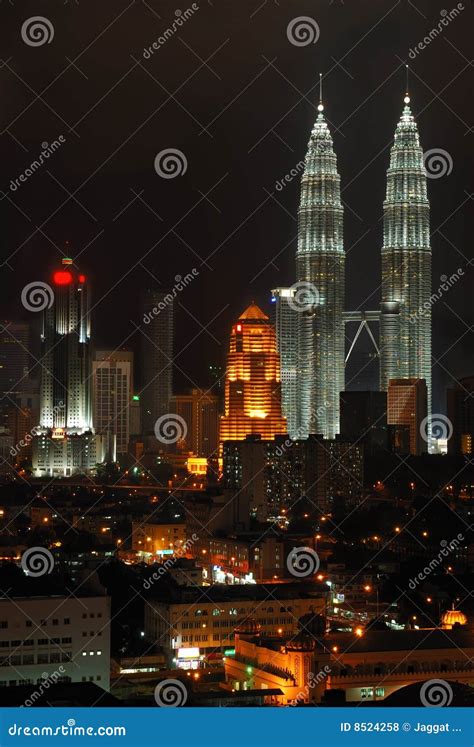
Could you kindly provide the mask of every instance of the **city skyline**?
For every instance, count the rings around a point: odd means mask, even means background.
[[[408,52],[423,35],[428,22],[411,7],[386,8],[379,15],[367,9],[356,19],[337,3],[321,10],[320,27],[325,29],[315,45],[296,48],[286,39],[287,10],[271,9],[279,31],[273,35],[257,34],[269,48],[263,53],[271,60],[271,50],[279,54],[273,68],[262,60],[260,51],[232,75],[235,96],[250,83],[242,96],[217,119],[209,137],[176,104],[164,110],[165,130],[162,147],[177,147],[185,153],[189,167],[180,178],[160,179],[152,164],[157,151],[153,119],[140,131],[140,160],[129,177],[107,177],[130,166],[131,141],[110,162],[114,169],[86,182],[72,201],[45,171],[37,173],[2,202],[6,213],[6,257],[16,273],[3,266],[10,282],[1,307],[4,318],[13,317],[21,289],[18,260],[22,255],[34,279],[41,279],[45,267],[58,260],[68,237],[85,271],[93,281],[98,313],[95,328],[99,348],[117,348],[133,331],[130,319],[140,326],[140,311],[135,299],[139,290],[153,281],[150,271],[165,288],[173,285],[175,276],[199,267],[200,281],[189,286],[176,311],[178,364],[177,377],[179,388],[204,381],[205,367],[194,354],[198,345],[207,360],[222,362],[225,336],[232,319],[254,297],[267,310],[270,288],[292,284],[296,233],[294,229],[299,195],[299,178],[284,179],[304,157],[307,138],[317,112],[319,71],[323,72],[327,116],[334,138],[344,184],[342,198],[352,209],[345,209],[346,264],[353,281],[347,289],[346,308],[359,308],[371,294],[376,309],[380,271],[378,267],[382,228],[380,220],[389,150],[405,87],[404,62],[410,62],[413,110],[423,134],[424,150],[445,149],[453,160],[453,173],[428,181],[433,216],[441,216],[433,226],[433,290],[442,275],[451,276],[466,250],[462,238],[462,216],[470,201],[461,187],[469,165],[461,155],[465,139],[466,104],[460,88],[465,71],[463,58],[441,38],[444,57],[441,78],[436,63],[436,44],[411,59]],[[471,313],[465,281],[447,301],[433,307],[433,321],[437,331],[433,352],[436,360],[448,346],[454,379],[470,373],[462,345],[453,344],[466,330],[456,314],[467,320]],[[118,135],[102,159],[90,158],[103,147],[89,138],[90,159],[82,158],[82,140],[64,130],[66,141],[49,159],[48,170],[72,192],[82,184],[85,163],[98,166],[125,140]],[[227,37],[231,40],[215,55],[215,67],[227,75],[231,63],[228,52],[237,39],[224,33],[203,34],[204,13],[212,13],[211,7],[198,14],[182,30],[190,46],[195,38],[210,55]],[[368,65],[365,44],[348,55],[347,73],[334,63],[335,28],[340,22],[348,35],[346,53],[362,34],[371,15],[381,24],[367,39],[370,58],[378,64]],[[25,141],[28,153],[10,139],[4,171],[13,179],[41,149],[31,134]],[[133,72],[151,97],[145,112],[137,113],[136,127],[167,99],[140,64]],[[236,254],[246,258],[234,267],[234,285],[242,288],[237,301],[220,285],[210,293],[215,271],[225,273],[227,257]],[[58,137],[65,125],[40,103],[35,106],[38,127],[49,143]],[[217,115],[225,105],[214,101],[219,94],[219,80],[202,66],[193,81],[197,93],[209,88]],[[208,150],[216,146],[223,163],[228,131],[241,158],[238,165],[219,171]],[[88,115],[101,134],[118,106],[114,96]],[[435,370],[435,411],[444,406],[444,389],[451,381],[442,361]],[[63,113],[63,120],[74,123],[81,115],[69,97],[56,104],[54,89],[48,103]],[[144,17],[132,13],[128,30],[134,38],[146,40],[145,18],[154,17],[147,9]],[[449,38],[461,49],[465,26],[459,18],[449,25]],[[28,221],[10,200],[39,225],[67,200],[40,232],[32,232]],[[124,16],[109,30],[115,43],[123,46]],[[246,20],[254,31],[266,25],[268,9]],[[194,110],[195,96],[189,83],[182,89],[183,105]],[[81,86],[77,95],[86,94],[85,79],[71,68],[65,74]],[[141,248],[127,275],[126,246]],[[431,92],[443,89],[458,118]],[[234,184],[240,195],[241,211],[231,212],[228,200],[234,201]],[[259,113],[259,122],[242,121],[248,106]],[[179,65],[189,63],[193,55],[180,44]],[[40,49],[46,66],[54,64],[53,49]],[[420,6],[427,19],[437,19],[435,5]],[[34,60],[19,39],[12,51]],[[54,189],[52,209],[43,204],[46,188]],[[258,106],[263,85],[272,107]],[[388,55],[376,47],[380,33],[386,40]],[[20,113],[21,105],[13,96],[11,119]],[[179,80],[162,80],[170,92],[186,77]],[[184,206],[181,215],[195,206],[180,226],[178,204]],[[270,127],[282,117],[278,134],[286,146],[272,132]],[[39,91],[43,82],[38,70],[32,83]],[[197,325],[188,312],[209,327],[209,334]],[[160,50],[161,59],[175,51],[171,45]],[[307,98],[299,96],[281,74],[287,77]],[[152,75],[158,57],[154,55],[148,62]],[[120,93],[126,95],[130,78],[125,78]],[[77,178],[71,179],[65,164],[76,170]],[[166,271],[160,258],[164,254],[169,258]],[[236,129],[228,118],[230,110],[236,118]],[[29,108],[23,123],[32,125]],[[244,12],[233,11],[242,24]],[[213,252],[214,261],[200,262]],[[202,313],[202,288],[207,299]],[[253,257],[246,246],[258,248]],[[402,22],[405,36],[397,34]],[[123,253],[117,254],[116,247],[124,245]],[[7,9],[13,21],[16,10]],[[135,260],[146,254],[141,266]],[[222,205],[215,199],[222,192]],[[213,192],[202,198],[217,183]]]
[[[337,710],[341,719],[333,740],[358,738],[358,713],[394,726],[409,741],[428,720],[451,732],[461,708],[437,718],[431,706],[466,706],[474,704],[474,534],[474,371],[472,363],[472,250],[467,228],[473,196],[470,186],[469,12],[463,3],[447,9],[436,0],[398,0],[351,7],[343,0],[317,5],[308,0],[244,0],[235,3],[196,2],[178,9],[168,0],[85,6],[76,0],[28,14],[14,2],[0,5],[9,32],[0,66],[3,160],[0,331],[0,702],[18,708],[15,726],[40,715],[32,706],[69,707],[115,706],[110,735],[135,712],[159,729],[162,707],[193,707],[182,735],[190,745],[209,735],[195,727],[207,706],[207,731],[220,720],[231,733],[234,707],[249,707],[260,725],[279,708],[303,729],[308,712],[321,732]],[[271,743],[269,730],[259,733],[246,719],[243,741]],[[415,706],[404,719],[399,706]]]

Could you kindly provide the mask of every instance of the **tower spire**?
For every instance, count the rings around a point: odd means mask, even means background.
[[[410,103],[409,86],[409,66],[410,65],[406,64],[406,91],[404,99],[404,103],[408,105]]]
[[[324,108],[322,96],[322,82],[323,78],[322,73],[319,73],[319,89],[320,93],[318,109],[319,112],[323,112]]]

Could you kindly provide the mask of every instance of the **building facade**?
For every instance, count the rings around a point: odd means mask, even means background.
[[[143,435],[153,434],[156,421],[160,416],[170,413],[170,402],[172,394],[172,378],[174,302],[172,294],[165,290],[150,289],[145,292],[142,301],[142,307],[144,326],[140,341],[140,356],[141,388],[140,394],[141,412],[141,424]]]
[[[334,438],[339,432],[339,396],[344,387],[344,357],[345,342],[343,317],[345,284],[345,259],[343,243],[343,209],[340,196],[340,179],[331,135],[320,104],[319,113],[310,137],[301,184],[301,195],[298,216],[298,245],[296,257],[296,294],[294,300],[298,312],[298,437],[304,438],[311,434],[320,434],[327,438]]]
[[[76,596],[69,595],[18,597],[0,600],[0,688],[17,685],[39,685],[56,672],[61,682],[94,682],[105,690],[109,690],[110,666],[110,597],[80,595]]]
[[[290,508],[304,495],[322,513],[340,509],[347,509],[356,504],[363,491],[363,445],[346,441],[341,438],[326,440],[318,435],[294,441],[287,436],[280,436],[270,441],[254,437],[241,441],[229,441],[224,443],[223,460],[224,488],[233,494],[234,524],[246,527],[251,516],[261,521],[275,519]]]
[[[115,441],[115,452],[119,455],[128,453],[130,434],[130,411],[133,398],[133,351],[96,351],[92,365],[92,383],[93,417],[95,432],[108,437],[111,452]],[[115,461],[115,454],[111,453],[107,461]]]
[[[426,382],[422,379],[394,379],[389,381],[387,397],[387,421],[388,425],[409,427],[409,449],[411,454],[419,455],[428,451],[428,440],[426,432],[427,404],[427,391]]]
[[[276,333],[277,347],[280,359],[280,364],[282,407],[282,414],[286,418],[290,437],[298,438],[298,390],[297,383],[298,361],[298,314],[294,306],[294,300],[296,291],[295,287],[284,288],[280,287],[272,290],[273,318]]]
[[[171,400],[171,410],[185,420],[187,431],[182,444],[183,449],[199,457],[208,457],[217,453],[219,437],[219,397],[201,389],[193,389],[187,394],[174,395]]]
[[[275,331],[267,315],[255,304],[251,304],[242,314],[232,327],[230,341],[225,382],[225,412],[220,421],[220,442],[231,440],[244,440],[248,434],[258,434],[265,439],[272,439],[278,434],[286,433],[287,425],[281,409],[280,365],[276,345]]]
[[[431,258],[429,212],[426,174],[417,126],[409,106],[410,100],[407,93],[404,108],[396,129],[387,174],[386,198],[383,207],[382,286],[382,307],[380,343],[381,354],[380,379],[380,390],[387,390],[391,379],[425,379],[427,388],[428,416],[431,412]]]
[[[77,472],[88,472],[104,459],[104,440],[93,433],[91,386],[91,349],[90,288],[86,276],[76,271],[72,266],[72,259],[63,258],[62,267],[54,272],[52,278],[53,301],[43,312],[41,337],[42,347],[42,358],[40,392],[40,412],[38,434],[33,441],[33,471],[36,476],[70,475]]]

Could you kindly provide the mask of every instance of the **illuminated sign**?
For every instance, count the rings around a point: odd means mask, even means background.
[[[179,648],[177,658],[180,659],[190,659],[199,658],[200,653],[198,647],[192,647],[188,648]]]

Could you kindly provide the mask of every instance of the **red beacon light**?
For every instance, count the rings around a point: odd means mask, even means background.
[[[79,277],[79,282],[81,283],[85,283],[86,281],[86,276],[82,274],[80,274]]]
[[[73,277],[71,272],[64,270],[57,270],[53,276],[53,280],[56,285],[67,285],[73,282]]]

